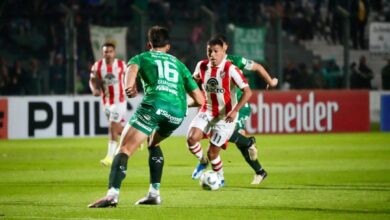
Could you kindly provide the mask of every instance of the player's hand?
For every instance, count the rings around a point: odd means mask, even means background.
[[[227,123],[231,123],[235,121],[234,120],[236,117],[238,112],[235,110],[233,110],[229,112],[226,117],[225,120]]]
[[[129,87],[125,89],[125,91],[126,95],[130,98],[132,98],[136,96],[137,96],[138,92],[136,87]]]
[[[100,96],[101,95],[101,91],[98,89],[96,89],[92,91],[92,94],[95,96]]]
[[[271,88],[275,88],[278,84],[278,79],[276,78],[272,78],[271,83],[269,84],[267,84],[267,88],[268,90],[271,86]]]

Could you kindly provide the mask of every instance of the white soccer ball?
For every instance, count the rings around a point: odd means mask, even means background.
[[[202,174],[200,178],[200,184],[204,190],[218,190],[221,186],[221,180],[216,172],[212,171],[213,170],[209,170],[203,173]]]

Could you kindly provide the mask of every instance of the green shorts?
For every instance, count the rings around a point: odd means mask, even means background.
[[[180,126],[184,119],[184,114],[180,111],[175,110],[158,108],[152,104],[141,103],[131,118],[129,124],[136,129],[141,131],[147,135],[151,135],[154,130],[160,135],[166,137],[170,136],[176,129]]]
[[[250,117],[251,111],[249,104],[247,103],[245,106],[240,109],[238,119],[236,123],[235,131],[236,130],[245,130],[246,126],[246,120]]]

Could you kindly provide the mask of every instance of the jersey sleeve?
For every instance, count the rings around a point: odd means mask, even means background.
[[[200,73],[200,66],[202,62],[203,61],[199,61],[196,66],[194,71],[192,75],[193,76],[196,78],[197,77],[199,77]]]
[[[191,74],[187,67],[183,64],[181,62],[180,68],[182,73],[184,86],[187,92],[190,92],[198,88],[199,88],[197,84],[194,79],[193,79]]]
[[[140,60],[140,55],[137,55],[133,57],[129,60],[127,65],[135,64],[139,66],[140,66],[141,58]]]
[[[247,70],[251,71],[254,65],[254,61],[252,60],[247,59],[243,57],[239,56],[228,55],[228,59],[236,66],[241,70]]]
[[[242,89],[249,86],[247,80],[244,76],[242,72],[238,69],[239,68],[231,64],[230,70],[229,68],[229,73],[232,78],[233,82],[241,89]]]

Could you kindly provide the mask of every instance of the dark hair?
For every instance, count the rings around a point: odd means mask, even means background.
[[[102,48],[105,47],[111,47],[115,49],[116,48],[114,44],[109,42],[107,42],[103,44],[102,47]]]
[[[152,45],[153,48],[157,48],[166,46],[170,41],[169,33],[167,29],[163,27],[159,26],[154,26],[150,28],[148,32],[148,40]]]
[[[223,41],[223,42],[227,44],[228,43],[227,40],[226,36],[222,34],[218,33],[216,34],[211,38],[215,39],[219,39]]]
[[[215,35],[213,37],[209,39],[207,43],[209,46],[220,45],[222,47],[223,47],[224,41],[220,38]]]

